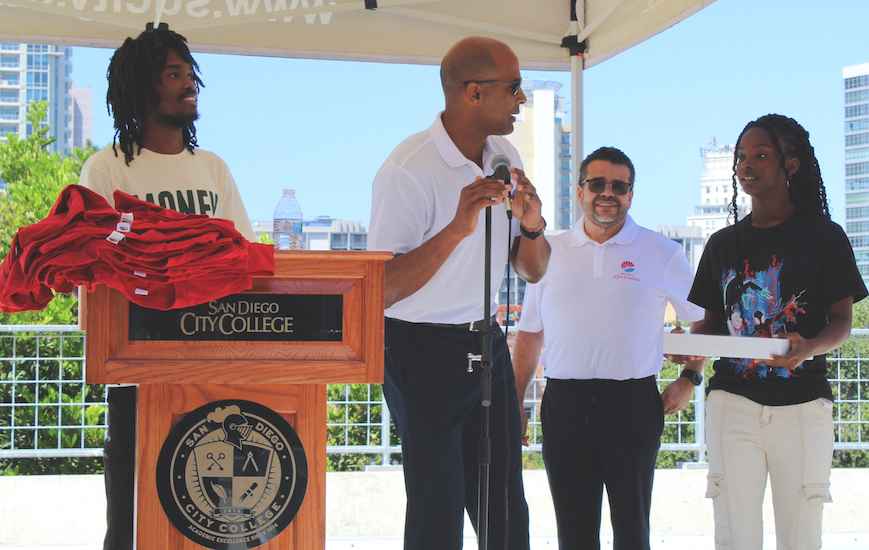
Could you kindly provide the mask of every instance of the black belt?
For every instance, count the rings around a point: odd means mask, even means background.
[[[488,322],[491,326],[495,324],[496,315],[492,315],[488,320],[480,320],[467,323],[459,324],[433,323],[423,322],[411,322],[398,319],[388,318],[387,321],[404,323],[416,326],[434,328],[454,331],[455,332],[479,332],[485,327]]]

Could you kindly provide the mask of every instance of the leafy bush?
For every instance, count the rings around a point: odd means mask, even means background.
[[[0,337],[0,357],[17,359],[0,359],[0,403],[8,406],[0,407],[0,426],[16,427],[15,431],[0,429],[0,448],[40,449],[100,447],[103,439],[104,411],[102,386],[88,386],[82,383],[82,361],[71,359],[42,359],[83,357],[83,339],[41,334],[24,337]],[[63,188],[78,181],[82,165],[95,149],[77,150],[64,158],[58,153],[48,153],[47,148],[55,139],[48,136],[49,127],[42,124],[46,117],[48,103],[32,101],[26,117],[35,131],[25,140],[14,134],[7,134],[7,143],[0,143],[0,175],[7,183],[6,193],[0,194],[0,252],[5,256],[18,229],[44,219]],[[102,470],[99,458],[0,459],[0,473],[91,473]],[[58,295],[43,311],[0,314],[0,324],[75,324],[77,317],[77,302],[72,296]],[[80,428],[82,420],[93,428]]]
[[[329,404],[327,414],[327,446],[367,446],[380,445],[383,437],[382,389],[380,385],[356,384],[335,384],[327,387],[327,400]],[[361,471],[368,465],[382,465],[382,455],[376,454],[346,453],[337,454],[331,453],[327,455],[327,471]],[[390,441],[398,444],[399,439],[396,428],[390,422]],[[393,463],[400,463],[400,454],[398,458],[393,459]]]

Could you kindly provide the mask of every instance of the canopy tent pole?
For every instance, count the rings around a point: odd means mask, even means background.
[[[156,7],[156,12],[155,17],[153,23],[154,28],[159,28],[165,8],[166,0],[159,0],[159,1]]]
[[[571,180],[570,184],[571,194],[571,226],[575,223],[580,216],[582,209],[577,197],[577,187],[579,175],[579,167],[583,157],[583,87],[584,49],[582,53],[570,56],[571,70],[571,160]],[[582,32],[585,21],[585,0],[576,0],[571,16],[571,34],[577,36]]]

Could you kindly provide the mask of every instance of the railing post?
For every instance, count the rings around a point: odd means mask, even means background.
[[[706,394],[704,385],[695,387],[695,440],[698,445],[697,463],[705,463],[706,446],[705,429],[705,396]]]
[[[381,440],[382,450],[382,465],[386,466],[391,464],[391,431],[390,427],[391,419],[390,412],[383,392],[381,390],[382,434]]]

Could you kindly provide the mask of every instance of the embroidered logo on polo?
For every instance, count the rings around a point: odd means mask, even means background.
[[[636,268],[633,262],[626,260],[621,263],[620,267],[621,271],[613,276],[616,279],[625,279],[639,282],[639,278],[631,274],[636,270]]]
[[[260,546],[277,536],[292,522],[304,499],[307,483],[307,463],[303,447],[293,428],[277,413],[260,404],[238,400],[224,400],[205,405],[189,413],[172,429],[163,446],[157,464],[157,488],[162,506],[173,525],[189,539],[200,545],[217,550],[244,549]]]

